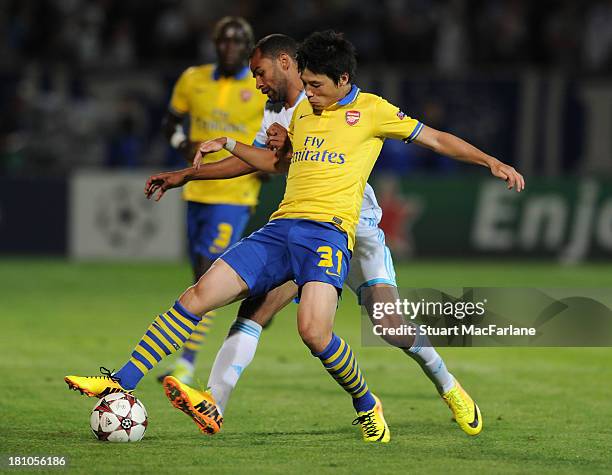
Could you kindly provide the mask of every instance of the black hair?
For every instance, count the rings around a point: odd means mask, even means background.
[[[335,84],[339,83],[341,75],[345,73],[348,74],[350,83],[354,81],[356,69],[356,52],[354,47],[349,41],[345,39],[342,33],[338,33],[332,30],[320,32],[315,32],[308,36],[298,48],[297,55],[298,69],[301,71],[308,69],[316,74],[323,74],[331,78]]]
[[[246,33],[248,43],[248,47],[251,48],[254,41],[254,36],[253,31],[251,26],[244,18],[235,16],[227,16],[222,18],[218,21],[214,27],[213,32],[213,39],[216,43],[220,39],[222,34],[227,27],[233,26],[238,28],[242,30]]]
[[[256,43],[251,52],[251,57],[254,55],[256,50],[259,50],[262,56],[272,59],[276,59],[280,54],[285,53],[295,60],[298,46],[296,41],[292,38],[283,34],[271,34],[261,39]]]

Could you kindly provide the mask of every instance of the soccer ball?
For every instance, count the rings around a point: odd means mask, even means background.
[[[143,404],[132,395],[124,393],[112,393],[98,400],[93,409],[90,419],[90,425],[93,433],[98,440],[116,442],[135,442],[142,439],[148,424],[147,416],[147,412]]]

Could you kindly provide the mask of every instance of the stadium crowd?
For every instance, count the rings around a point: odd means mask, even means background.
[[[385,0],[379,3],[362,0],[296,0],[290,3],[277,0],[226,1],[216,0],[168,0],[150,3],[132,0],[15,0],[3,2],[0,18],[0,103],[5,114],[0,119],[0,173],[17,173],[32,169],[59,172],[79,166],[139,167],[146,164],[171,166],[179,160],[167,148],[158,130],[173,81],[187,65],[210,61],[214,54],[209,29],[223,14],[242,15],[252,23],[256,37],[272,32],[287,33],[299,39],[316,29],[341,28],[358,49],[361,71],[381,65],[450,76],[472,71],[523,70],[527,68],[559,70],[587,76],[610,74],[612,67],[612,0],[565,1],[491,0]]]
[[[453,69],[470,65],[513,64],[530,64],[584,68],[590,71],[609,71],[612,66],[612,2],[608,0],[546,0],[535,2],[524,0],[388,0],[379,3],[362,0],[297,0],[289,3],[278,0],[227,1],[215,0],[168,0],[156,2],[144,2],[133,0],[12,0],[5,4],[0,29],[4,50],[1,56],[6,64],[27,64],[34,60],[84,66],[108,67],[145,65],[151,62],[203,59],[210,59],[213,53],[209,30],[220,16],[230,14],[243,16],[252,22],[256,35],[278,31],[300,38],[313,31],[328,28],[341,28],[356,46],[363,66],[369,62],[432,64],[442,69]]]

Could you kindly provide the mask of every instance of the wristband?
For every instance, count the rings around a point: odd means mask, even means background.
[[[228,137],[226,139],[226,144],[222,147],[231,153],[232,152],[233,152],[236,146],[236,142],[237,143],[235,139]]]

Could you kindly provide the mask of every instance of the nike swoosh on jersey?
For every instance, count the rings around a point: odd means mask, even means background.
[[[308,116],[313,115],[312,113],[308,114],[304,114],[300,115],[299,119],[301,119]]]
[[[332,272],[329,272],[329,270],[326,270],[326,274],[332,276],[340,277],[340,275]]]

